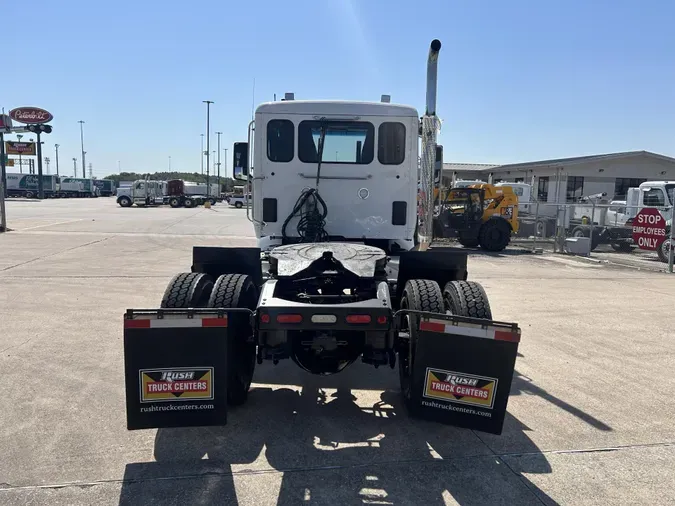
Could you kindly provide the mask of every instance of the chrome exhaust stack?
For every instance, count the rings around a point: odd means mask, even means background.
[[[431,244],[433,237],[434,172],[436,152],[437,134],[439,123],[436,113],[438,56],[441,48],[441,42],[435,38],[430,45],[427,64],[426,107],[425,114],[422,118],[421,132],[422,138],[422,149],[420,179],[421,188],[418,194],[418,250],[427,250]]]

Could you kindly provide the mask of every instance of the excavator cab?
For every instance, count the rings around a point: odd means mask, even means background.
[[[453,188],[448,191],[445,199],[441,204],[434,220],[434,237],[455,238],[465,247],[480,247],[488,251],[501,251],[507,247],[510,241],[511,234],[518,231],[518,221],[517,217],[518,199],[510,186],[496,187],[491,184],[478,184],[463,188]]]

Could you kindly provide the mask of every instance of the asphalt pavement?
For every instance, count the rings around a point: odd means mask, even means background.
[[[493,255],[471,254],[468,277],[484,284],[496,319],[521,323],[522,337],[503,435],[496,436],[408,418],[400,401],[397,371],[356,364],[341,374],[326,378],[307,375],[291,362],[259,365],[248,404],[230,411],[228,426],[209,428],[126,431],[122,343],[122,316],[126,308],[156,307],[171,276],[190,269],[192,245],[255,245],[253,231],[243,211],[218,204],[211,209],[119,208],[112,198],[7,203],[9,233],[0,234],[0,399],[0,504],[128,505],[135,504],[372,504],[545,505],[675,504],[675,405],[669,395],[675,390],[672,313],[675,279],[667,274],[578,260],[553,254],[534,255],[515,250]]]

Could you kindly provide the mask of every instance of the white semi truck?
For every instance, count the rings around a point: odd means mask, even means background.
[[[159,205],[164,203],[167,185],[165,181],[143,180],[137,180],[129,187],[121,187],[117,189],[117,203],[122,207],[130,207],[133,205],[140,207]]]

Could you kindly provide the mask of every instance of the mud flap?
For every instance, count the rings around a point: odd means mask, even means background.
[[[127,430],[158,428],[226,425],[227,418],[227,313],[212,310],[127,310],[124,320],[124,346]]]
[[[507,407],[520,337],[520,329],[514,324],[445,315],[430,317],[421,316],[416,334],[416,348],[412,376],[412,397],[413,415],[457,426],[494,434],[501,434]]]

